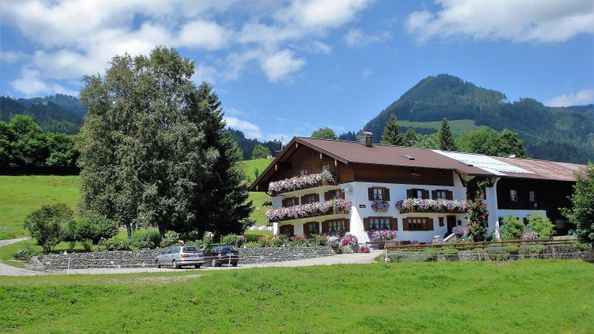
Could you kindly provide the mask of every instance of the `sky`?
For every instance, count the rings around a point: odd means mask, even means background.
[[[339,133],[358,130],[423,78],[443,73],[454,75],[479,86],[502,91],[510,102],[529,96],[552,106],[578,105],[594,103],[594,2],[590,0],[439,0],[413,1],[377,0],[309,0],[287,1],[260,0],[54,0],[0,0],[0,94],[15,97],[36,97],[59,93],[77,96],[81,88],[83,75],[103,74],[113,56],[125,54],[147,54],[157,45],[176,48],[181,55],[194,61],[197,69],[193,79],[198,85],[203,79],[213,84],[223,104],[227,124],[244,132],[247,137],[263,140],[281,139],[285,142],[296,135],[308,136],[316,129],[327,126]]]

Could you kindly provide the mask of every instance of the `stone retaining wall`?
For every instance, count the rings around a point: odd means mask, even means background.
[[[160,248],[155,250],[127,251],[116,251],[44,255],[32,258],[31,264],[26,267],[33,270],[54,270],[100,268],[132,268],[155,267],[155,258],[161,252]],[[252,248],[240,248],[240,264],[249,264],[286,261],[292,260],[312,258],[334,255],[335,254],[330,246],[322,246],[318,247],[274,247]]]

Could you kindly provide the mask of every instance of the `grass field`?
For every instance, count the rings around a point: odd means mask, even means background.
[[[184,273],[95,276],[59,276],[0,278],[0,331],[14,333],[77,333],[81,332],[154,333],[162,332],[199,333],[510,333],[594,333],[594,264],[575,260],[556,261],[536,260],[504,263],[431,263],[352,265],[219,271],[193,271]]]
[[[29,234],[23,227],[23,223],[27,215],[32,211],[39,208],[43,205],[62,202],[67,204],[76,211],[80,199],[79,190],[79,176],[0,176],[0,239],[8,239]],[[249,200],[253,201],[255,210],[250,218],[260,225],[269,223],[263,213],[270,207],[263,207],[262,202],[270,201],[270,197],[264,193],[250,193]],[[250,182],[254,179],[254,170],[263,171],[271,161],[265,159],[240,162],[246,171],[246,178],[252,177]]]
[[[271,162],[271,160],[265,159],[258,159],[254,160],[250,160],[242,161],[240,163],[244,170],[246,176],[246,180],[250,183],[254,181],[259,174],[262,173]]]
[[[462,119],[464,120],[448,120],[449,127],[453,135],[457,137],[464,131],[473,130],[481,128],[489,128],[485,126],[480,126],[476,125],[474,120]],[[398,122],[400,126],[416,128],[433,129],[438,131],[441,127],[441,121],[429,121],[423,122],[407,121],[399,120]]]

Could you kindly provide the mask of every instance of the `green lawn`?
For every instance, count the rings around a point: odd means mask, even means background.
[[[253,182],[260,173],[262,173],[271,162],[271,160],[265,159],[258,159],[254,160],[250,160],[242,161],[240,163],[242,166],[246,175],[246,178],[249,183]]]
[[[60,276],[0,278],[0,331],[14,333],[77,333],[81,332],[114,333],[202,332],[209,333],[567,333],[594,333],[594,264],[575,260],[555,261],[535,260],[503,263],[418,263],[383,265],[348,265],[220,271],[195,271],[170,274],[146,274],[99,276]],[[181,279],[186,274],[201,275]]]
[[[79,190],[79,176],[0,176],[0,239],[8,239],[28,235],[27,231],[23,227],[23,223],[27,215],[32,211],[39,208],[43,205],[64,202],[76,211],[80,199]],[[250,218],[260,225],[269,223],[263,213],[270,207],[263,207],[261,203],[271,200],[269,196],[262,192],[250,193],[249,200],[253,201],[255,210]],[[246,178],[253,182],[255,170],[263,171],[271,161],[266,159],[261,159],[240,162],[246,172]]]
[[[481,128],[489,128],[485,126],[480,126],[476,125],[474,120],[464,119],[462,120],[447,120],[451,131],[454,136],[459,136],[463,131],[473,130]],[[399,125],[406,127],[419,128],[439,130],[441,127],[441,121],[427,121],[423,122],[409,121],[398,120]]]
[[[76,210],[79,202],[79,192],[78,190],[79,176],[0,176],[0,239],[7,239],[27,235],[27,233],[23,228],[23,223],[26,217],[29,213],[45,204],[52,204],[60,202],[66,203]]]

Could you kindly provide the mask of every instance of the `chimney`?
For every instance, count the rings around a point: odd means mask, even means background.
[[[361,144],[367,147],[373,147],[373,134],[370,132],[361,132],[360,141]]]

